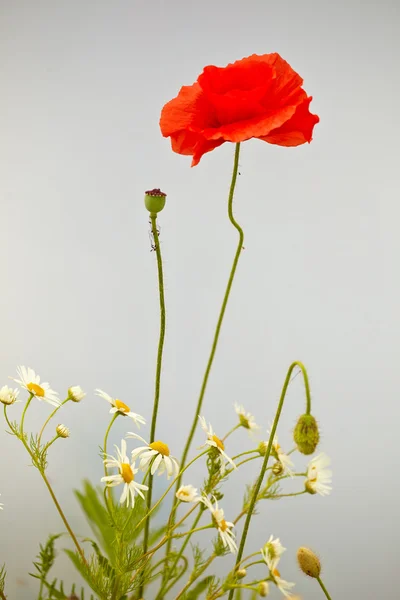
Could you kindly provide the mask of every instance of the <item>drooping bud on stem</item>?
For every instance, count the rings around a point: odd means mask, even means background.
[[[159,212],[164,208],[166,200],[166,194],[159,189],[160,188],[156,188],[145,192],[144,202],[147,209],[150,213],[155,214]]]
[[[309,455],[314,453],[319,442],[319,432],[316,420],[311,414],[303,414],[299,419],[294,430],[294,440],[298,449],[302,454]]]
[[[297,552],[297,558],[300,569],[308,576],[314,578],[319,578],[321,571],[321,564],[319,559],[313,551],[306,547],[300,547]]]

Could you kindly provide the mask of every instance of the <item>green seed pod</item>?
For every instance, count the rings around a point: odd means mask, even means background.
[[[300,569],[308,576],[314,578],[319,578],[321,571],[321,564],[319,559],[313,551],[306,547],[300,547],[297,552],[297,558]]]
[[[311,414],[303,414],[299,419],[294,430],[294,440],[300,453],[307,455],[311,455],[315,451],[319,441],[319,432],[316,420]]]
[[[159,188],[154,188],[156,189],[150,190],[145,192],[144,202],[146,207],[149,212],[154,214],[160,212],[164,208],[166,200],[166,194],[162,192]]]

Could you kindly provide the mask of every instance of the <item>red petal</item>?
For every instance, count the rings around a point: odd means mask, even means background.
[[[183,86],[179,92],[178,96],[167,103],[162,110],[160,120],[160,126],[163,136],[167,137],[178,131],[189,128],[194,124],[201,127],[211,126],[212,122],[212,117],[214,113],[212,106],[211,107],[197,82],[190,86]]]
[[[314,125],[319,122],[319,117],[309,112],[309,107],[312,97],[308,97],[303,103],[298,106],[294,115],[284,124],[280,127],[272,131],[267,135],[259,138],[267,142],[283,146],[297,146],[311,141]]]
[[[200,134],[184,130],[182,130],[171,135],[171,144],[173,151],[179,154],[186,155],[193,155],[192,166],[197,165],[203,155],[224,143],[224,139],[214,140],[207,140]]]

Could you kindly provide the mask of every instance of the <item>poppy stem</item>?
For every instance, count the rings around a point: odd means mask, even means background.
[[[241,562],[243,554],[250,523],[258,497],[259,492],[266,472],[276,431],[282,410],[288,387],[290,383],[292,373],[295,368],[303,365],[297,361],[294,361],[290,366],[287,373],[282,390],[272,429],[270,435],[266,452],[264,458],[260,473],[254,488],[248,509],[237,556],[235,566],[235,570]],[[309,387],[306,386],[307,407],[310,396]],[[234,589],[231,590],[227,600],[232,600],[234,595]]]
[[[157,227],[157,213],[150,213],[151,226],[157,260],[160,312],[160,330],[157,357],[155,384],[155,393],[151,426],[150,437],[150,443],[154,442],[155,438],[156,423],[159,405],[162,362],[164,341],[165,335],[166,317],[164,291],[163,270],[161,251],[160,249],[159,234]],[[146,554],[148,548],[148,544],[150,521],[150,517],[145,522],[143,545],[143,553]],[[150,472],[149,477],[149,487],[147,495],[147,505],[149,512],[151,508],[152,495],[153,477]],[[139,588],[139,599],[143,596],[144,583]]]
[[[193,421],[191,429],[181,458],[180,467],[184,467],[198,423],[198,417],[201,411],[202,405],[217,346],[224,316],[236,270],[240,255],[243,248],[244,234],[242,229],[235,219],[233,213],[233,198],[238,174],[240,147],[240,143],[237,143],[235,147],[234,163],[228,201],[228,218],[239,234],[239,239],[235,255],[228,282],[215,331],[212,345],[202,384],[198,401],[196,407]],[[176,492],[181,484],[181,478],[179,478],[176,487]],[[174,522],[175,513],[173,508],[171,515],[172,517],[172,522]],[[167,546],[167,553],[169,553],[171,546],[170,540]],[[167,569],[165,575],[167,578]]]

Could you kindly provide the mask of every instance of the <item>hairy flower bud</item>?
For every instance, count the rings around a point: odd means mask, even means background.
[[[145,192],[145,196],[144,200],[147,210],[151,213],[156,213],[160,212],[164,208],[166,200],[166,194],[162,192],[159,188],[156,188]]]
[[[299,419],[294,430],[294,440],[300,453],[307,455],[310,455],[315,451],[319,441],[319,432],[317,423],[314,417],[309,414],[303,414]]]
[[[306,547],[300,547],[297,552],[297,558],[300,569],[307,575],[313,578],[319,578],[321,571],[321,564],[319,559],[313,551]]]
[[[70,429],[65,426],[61,424],[58,424],[56,428],[56,433],[57,433],[59,437],[66,438],[68,438],[70,435]]]
[[[265,597],[268,595],[269,591],[269,586],[268,582],[264,581],[262,582],[260,582],[258,586],[258,592],[259,596],[264,597]]]

